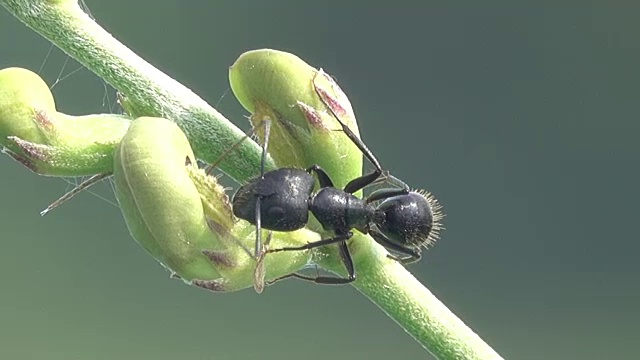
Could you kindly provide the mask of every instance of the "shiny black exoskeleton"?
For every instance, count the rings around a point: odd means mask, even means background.
[[[438,203],[428,193],[413,191],[403,182],[387,173],[384,179],[397,187],[378,189],[362,200],[352,194],[365,187],[380,181],[383,170],[374,155],[358,137],[336,116],[344,132],[375,167],[374,171],[352,180],[342,189],[336,188],[327,173],[319,165],[314,165],[305,170],[293,168],[282,168],[264,173],[264,164],[270,124],[265,120],[265,141],[263,145],[263,162],[261,174],[238,189],[232,200],[234,215],[257,226],[256,257],[260,256],[262,249],[260,229],[279,231],[293,231],[305,227],[311,211],[326,231],[332,232],[335,236],[302,246],[266,250],[270,252],[303,250],[338,243],[341,258],[348,272],[348,278],[324,276],[309,277],[298,274],[287,275],[323,284],[345,284],[355,280],[356,272],[346,241],[353,236],[353,229],[369,234],[379,243],[391,251],[405,255],[404,257],[389,256],[403,263],[409,263],[421,259],[421,246],[431,246],[438,235],[440,215]],[[314,193],[315,181],[315,174],[321,187]]]

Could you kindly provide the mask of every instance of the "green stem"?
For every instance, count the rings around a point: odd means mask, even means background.
[[[160,116],[176,122],[188,137],[197,157],[209,162],[217,160],[224,151],[242,138],[244,134],[223,116],[189,89],[152,66],[115,39],[86,14],[81,10],[76,1],[30,0],[0,0],[1,4],[17,18],[109,83],[126,97],[127,101],[136,111],[135,116]],[[242,181],[256,174],[260,158],[259,146],[254,141],[246,140],[237,149],[236,156],[228,156],[220,164],[220,168],[226,173],[237,180]],[[273,162],[269,161],[267,168],[274,168]]]
[[[358,276],[355,287],[372,301],[390,317],[396,321],[402,328],[438,359],[443,360],[463,359],[468,360],[492,360],[503,359],[496,352],[456,316],[403,266],[397,262],[388,258],[385,251],[376,244],[371,244],[369,239],[363,236],[356,237],[352,247],[355,251],[354,257],[355,265],[358,270]]]

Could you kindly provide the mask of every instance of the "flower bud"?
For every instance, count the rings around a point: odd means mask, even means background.
[[[267,49],[244,52],[231,67],[229,73],[231,88],[242,105],[252,114],[251,121],[259,137],[264,141],[260,125],[266,117],[272,120],[271,136],[269,140],[268,151],[279,167],[294,167],[305,168],[313,164],[318,164],[328,172],[337,187],[342,187],[350,180],[360,175],[362,170],[362,154],[343,132],[341,127],[335,119],[334,114],[357,135],[358,131],[354,114],[348,99],[333,80],[321,70],[315,69],[293,54]]]
[[[69,116],[56,111],[54,99],[47,85],[37,74],[23,68],[7,68],[0,71],[0,145],[4,146],[4,152],[34,172],[45,175],[60,176],[78,176],[112,172],[113,154],[116,146],[129,127],[130,121],[120,115],[105,114],[82,116]]]

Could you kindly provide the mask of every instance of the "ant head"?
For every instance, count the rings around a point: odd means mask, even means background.
[[[419,191],[412,191],[405,195],[395,196],[385,200],[377,206],[377,212],[384,214],[384,219],[380,222],[376,223],[377,228],[388,240],[403,247],[407,247],[416,248],[422,246],[428,247],[433,245],[438,238],[440,230],[442,229],[440,221],[443,217],[440,204],[430,193],[421,190]]]

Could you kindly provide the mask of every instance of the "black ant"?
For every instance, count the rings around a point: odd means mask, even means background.
[[[347,284],[356,280],[356,272],[346,241],[353,236],[352,228],[370,236],[385,248],[405,256],[388,255],[393,259],[405,264],[417,261],[421,258],[421,246],[429,247],[437,239],[441,221],[440,205],[431,195],[423,191],[412,191],[407,184],[388,174],[383,175],[383,171],[377,159],[361,140],[340,119],[329,106],[332,114],[341,126],[343,131],[375,168],[372,172],[351,180],[343,189],[336,188],[329,176],[319,165],[315,164],[306,169],[282,168],[265,172],[264,167],[270,129],[270,119],[265,119],[262,124],[265,128],[260,175],[239,188],[234,195],[232,201],[234,215],[256,225],[256,241],[255,254],[259,267],[265,254],[283,251],[300,251],[337,243],[340,255],[348,274],[346,278],[329,276],[310,277],[295,273],[273,280],[271,283],[291,276],[321,284]],[[326,231],[332,232],[334,236],[301,246],[264,250],[261,241],[261,229],[286,232],[301,229],[308,223],[310,211]],[[362,199],[352,195],[357,191],[380,182],[382,178],[399,187],[378,189]],[[316,177],[321,187],[314,192]]]

